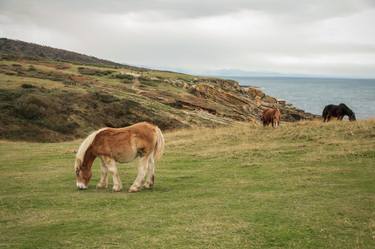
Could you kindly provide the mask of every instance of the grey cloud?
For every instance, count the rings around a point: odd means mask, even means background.
[[[12,1],[0,0],[0,36],[4,36],[77,51],[125,63],[144,65],[155,65],[172,68],[177,67],[198,70],[228,68],[235,68],[252,71],[256,70],[298,73],[337,73],[375,76],[375,50],[375,32],[372,26],[375,21],[375,0],[332,0],[328,1],[278,0],[189,1],[185,0],[175,1],[169,0],[101,1],[97,0],[85,1],[74,0],[60,1],[45,0],[37,1]]]
[[[374,8],[375,2],[371,0],[332,0],[328,1],[324,0],[315,1],[287,0],[219,0],[194,1],[190,0],[155,0],[151,1],[147,0],[130,0],[126,1],[116,0],[95,0],[87,1],[67,0],[63,1],[43,0],[36,1],[24,0],[20,0],[10,1],[2,0],[0,4],[2,12],[9,11],[13,13],[22,13],[26,15],[34,15],[39,11],[42,13],[47,11],[56,12],[64,12],[69,14],[76,13],[93,13],[124,14],[142,12],[156,12],[164,16],[175,18],[191,18],[212,16],[223,15],[245,10],[258,11],[271,14],[277,14],[295,17],[301,17],[310,19],[339,16],[355,13],[370,8]]]

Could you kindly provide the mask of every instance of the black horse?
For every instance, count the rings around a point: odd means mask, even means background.
[[[341,103],[342,104],[336,105],[331,104],[326,106],[325,107],[322,114],[324,121],[325,122],[326,122],[330,121],[331,117],[336,117],[338,121],[339,120],[342,120],[345,115],[347,115],[348,116],[350,121],[355,121],[356,119],[354,112],[347,106],[345,104]]]

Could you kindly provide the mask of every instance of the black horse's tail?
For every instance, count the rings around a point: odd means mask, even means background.
[[[323,119],[325,120],[328,115],[328,106],[326,106],[323,111],[322,114]]]

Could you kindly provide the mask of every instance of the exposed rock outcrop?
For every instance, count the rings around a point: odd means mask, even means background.
[[[148,121],[156,124],[165,129],[202,126],[211,127],[239,122],[258,122],[264,108],[275,107],[280,108],[283,121],[294,121],[318,117],[294,107],[285,101],[278,100],[253,87],[241,87],[237,81],[203,77],[126,66],[71,52],[22,42],[0,39],[0,76],[2,80],[0,87],[0,138],[39,141],[61,141],[85,136],[90,131],[104,126],[121,127],[141,121]],[[34,51],[38,51],[38,56],[34,57]]]

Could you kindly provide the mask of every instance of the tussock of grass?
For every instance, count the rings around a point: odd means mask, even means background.
[[[99,177],[99,164],[95,163],[94,176],[87,191],[77,191],[74,186],[73,153],[81,141],[47,144],[0,141],[0,247],[5,248],[135,248],[142,246],[153,248],[374,248],[375,215],[375,170],[375,120],[354,122],[334,122],[326,124],[319,122],[302,122],[291,124],[283,124],[279,129],[265,128],[252,124],[239,124],[229,127],[180,130],[166,133],[166,154],[157,166],[156,186],[153,190],[132,194],[124,192],[114,194],[109,190],[96,190],[95,185]],[[135,163],[119,166],[125,189],[130,186],[135,177]]]

